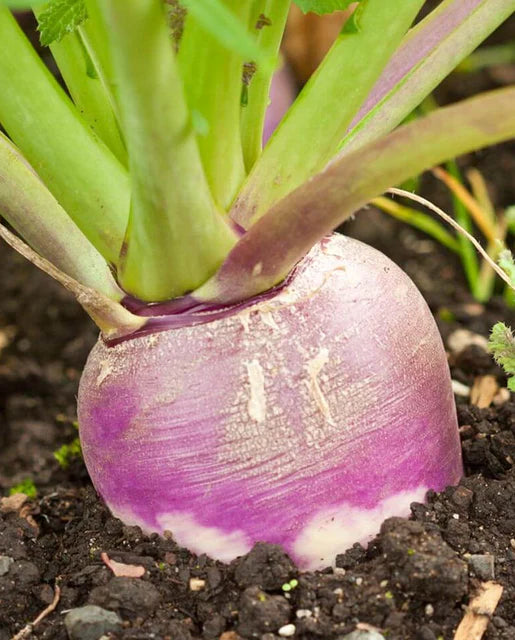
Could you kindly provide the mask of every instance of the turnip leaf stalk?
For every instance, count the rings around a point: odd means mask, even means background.
[[[485,37],[510,16],[515,9],[515,0],[445,0],[421,22],[410,30],[393,56],[351,124],[350,128],[340,144],[340,150],[350,151],[391,130],[409,115],[422,101]]]
[[[0,59],[0,121],[8,134],[59,202],[87,237],[107,260],[116,262],[123,240],[129,212],[129,183],[126,171],[110,151],[90,129],[38,56],[8,10],[0,5],[0,40],[3,44]]]
[[[406,514],[410,503],[459,480],[462,470],[457,422],[446,355],[431,312],[410,279],[381,253],[339,234],[324,237],[359,208],[407,178],[449,158],[515,135],[515,88],[499,90],[447,107],[397,129],[396,125],[442,77],[507,16],[515,0],[446,0],[414,29],[408,31],[424,0],[361,0],[327,56],[262,150],[263,117],[289,2],[276,0],[51,0],[42,8],[34,1],[44,42],[49,42],[71,96],[60,88],[0,0],[0,123],[9,137],[0,137],[0,211],[19,235],[0,224],[0,238],[71,291],[100,328],[101,335],[88,360],[80,383],[78,411],[83,456],[95,486],[116,516],[149,532],[172,530],[176,541],[225,561],[249,550],[257,539],[281,544],[306,568],[321,568],[348,545],[374,535],[385,516]],[[297,0],[302,9],[319,13],[348,7],[348,0]]]
[[[397,184],[450,157],[513,137],[515,133],[515,87],[491,92],[436,111],[425,117],[409,123],[349,154],[343,154],[335,159],[321,172],[280,201],[252,226],[233,249],[216,275],[197,292],[199,299],[215,299],[219,302],[235,302],[265,290],[281,281],[318,238],[334,229],[359,208],[393,184]]]
[[[221,210],[226,210],[234,198],[245,176],[240,130],[240,99],[242,88],[241,76],[245,59],[241,52],[229,49],[224,41],[220,40],[206,30],[203,23],[190,12],[186,19],[180,45],[178,59],[184,84],[186,99],[190,112],[200,114],[205,121],[206,130],[196,137],[204,169],[214,199]],[[249,18],[250,4],[241,0],[225,0],[223,4],[235,21],[239,21],[239,29],[247,36],[247,23]],[[209,8],[204,11],[209,14]]]
[[[234,214],[236,221],[245,228],[249,226],[248,213],[254,220],[264,213],[271,205],[325,166],[334,154],[352,119],[411,24],[425,0],[393,0],[387,3],[382,0],[369,0],[358,7],[360,31],[343,30],[320,66],[308,82],[272,137],[254,166],[240,192]]]
[[[263,132],[266,111],[268,106],[270,89],[272,77],[272,70],[268,71],[261,67],[258,74],[255,69],[250,66],[248,79],[244,76],[243,81],[241,105],[241,134],[244,162],[248,173],[261,153]],[[272,57],[276,57],[284,30],[290,4],[289,0],[263,0],[254,4],[250,16],[249,27],[252,33],[256,33],[258,45]]]
[[[149,301],[169,299],[195,288],[214,272],[235,240],[235,235],[220,215],[210,193],[197,148],[193,129],[184,98],[179,71],[170,43],[163,7],[160,0],[135,0],[128,12],[125,0],[99,0],[99,6],[105,23],[113,69],[116,80],[120,114],[128,150],[132,193],[131,211],[121,259],[118,266],[118,275],[123,286],[141,299]]]
[[[77,29],[74,33],[69,33],[58,41],[53,41],[49,46],[55,60],[74,103],[84,119],[99,138],[104,142],[123,165],[127,166],[127,154],[109,94],[101,80],[94,63],[89,54],[81,34],[84,30]],[[40,16],[40,12],[36,12],[36,17]],[[92,24],[89,20],[88,26]]]
[[[89,242],[9,140],[0,133],[0,211],[16,231],[31,245],[34,250],[60,270],[81,283],[114,300],[121,300],[124,294],[115,282],[107,263],[94,246]]]

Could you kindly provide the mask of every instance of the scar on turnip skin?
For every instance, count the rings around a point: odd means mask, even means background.
[[[318,408],[326,420],[331,426],[335,426],[335,423],[332,417],[329,404],[320,386],[318,377],[322,369],[329,361],[329,352],[327,348],[322,347],[317,355],[307,363],[306,367],[305,367],[308,373],[308,379],[306,383],[311,394]]]
[[[250,394],[248,402],[248,408],[249,416],[258,423],[264,421],[266,417],[266,403],[265,380],[263,369],[257,359],[244,364],[247,369],[250,388]]]
[[[100,364],[100,371],[96,379],[96,383],[99,388],[103,382],[109,377],[113,371],[112,367],[108,360],[102,360]]]

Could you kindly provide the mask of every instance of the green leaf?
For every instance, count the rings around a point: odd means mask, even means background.
[[[82,458],[82,451],[79,437],[75,437],[70,444],[63,444],[60,448],[53,452],[54,457],[63,469],[67,469],[73,459]]]
[[[515,378],[510,376],[515,376],[515,338],[512,329],[508,327],[502,322],[498,322],[493,326],[489,341],[489,348],[496,362],[503,367],[506,374],[510,377],[508,381],[508,388],[515,392]]]
[[[83,0],[51,0],[38,17],[39,24],[38,29],[40,33],[40,41],[43,46],[47,46],[54,42],[60,42],[65,35],[74,31],[81,24],[86,20],[87,16],[86,8]]]
[[[319,15],[328,14],[340,10],[344,10],[356,0],[294,0],[295,4],[305,13],[311,12]]]

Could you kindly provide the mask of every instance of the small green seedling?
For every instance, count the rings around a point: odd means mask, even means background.
[[[21,493],[25,494],[28,498],[32,499],[36,498],[37,494],[37,490],[35,485],[32,479],[26,478],[21,482],[13,486],[9,491],[9,495]]]
[[[284,592],[289,592],[296,588],[298,585],[298,580],[296,579],[292,579],[288,582],[283,584],[281,588]]]
[[[53,456],[58,462],[60,466],[64,469],[68,468],[72,460],[78,458],[82,458],[82,454],[80,442],[79,437],[75,437],[71,443],[62,445],[58,450],[54,451]]]

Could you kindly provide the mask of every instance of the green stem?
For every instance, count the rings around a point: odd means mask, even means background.
[[[245,176],[240,134],[240,103],[242,87],[242,76],[244,59],[241,54],[229,49],[206,30],[193,15],[189,14],[186,19],[185,26],[179,50],[178,60],[188,106],[191,113],[205,122],[205,130],[197,136],[198,145],[205,173],[213,196],[218,206],[223,210],[227,210],[234,198]],[[223,0],[224,6],[233,13],[243,25],[247,24],[250,7],[248,1],[238,0]]]
[[[514,87],[491,92],[436,111],[430,115],[405,125],[353,152],[337,158],[322,171],[279,202],[252,226],[232,250],[215,276],[194,295],[198,300],[228,303],[246,299],[268,289],[283,279],[314,244],[370,200],[403,180],[445,160],[481,147],[509,139],[515,134]]]
[[[108,47],[116,84],[121,122],[128,149],[132,196],[132,205],[123,258],[120,262],[119,277],[124,288],[135,296],[148,301],[164,300],[181,295],[202,283],[215,271],[235,241],[234,235],[215,208],[203,170],[183,93],[181,79],[170,39],[163,6],[160,0],[132,0],[129,9],[126,0],[97,0],[105,23]]]
[[[107,43],[108,38],[100,9],[96,0],[84,0],[87,10],[88,18],[78,29],[79,33],[107,95],[113,111],[119,121],[118,107],[116,99],[116,87],[113,75],[112,63]]]
[[[111,101],[104,86],[100,79],[79,32],[66,35],[60,42],[55,42],[50,45],[50,49],[74,102],[84,119],[98,136],[106,144],[121,163],[127,165],[127,153],[121,138],[117,122],[111,106]],[[41,11],[35,11],[36,17]]]
[[[116,262],[123,240],[129,209],[129,186],[126,172],[120,163],[83,120],[77,110],[46,68],[8,10],[0,5],[0,40],[3,44],[0,60],[0,121],[10,137],[20,149],[61,205],[93,244],[109,262]]]
[[[273,73],[262,71],[252,77],[247,92],[246,104],[242,105],[241,128],[243,152],[246,169],[250,171],[262,151],[262,140],[265,115],[269,102],[269,94]],[[277,56],[283,34],[290,5],[290,0],[265,0],[257,3],[255,8],[251,13],[251,21],[250,28],[254,31],[259,24],[259,29],[257,39],[259,46],[273,58]],[[265,17],[267,21],[263,22],[261,15]]]
[[[52,263],[55,267],[80,283],[97,291],[114,300],[120,300],[124,294],[116,284],[106,261],[86,238],[48,190],[12,143],[0,133],[0,213],[22,237],[38,254]]]
[[[334,154],[351,121],[423,4],[423,0],[367,0],[359,5],[350,24],[358,26],[355,31],[346,26],[319,67],[284,118],[251,172],[240,194],[234,213],[237,222],[245,227],[265,213],[270,206],[324,167]]]

